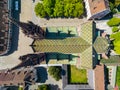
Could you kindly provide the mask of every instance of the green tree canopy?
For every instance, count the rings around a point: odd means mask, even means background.
[[[61,67],[57,66],[53,66],[49,67],[49,70],[48,71],[51,76],[53,76],[53,79],[54,77],[56,81],[57,81],[61,79]]]
[[[83,0],[43,0],[42,2],[37,4],[35,7],[35,11],[36,15],[42,17],[42,18],[45,17],[43,18],[47,17],[51,17],[49,18],[56,17],[79,17],[84,14],[84,11]]]
[[[115,32],[117,33],[111,34],[110,38],[115,39],[113,41],[114,49],[117,54],[120,54],[120,32]]]
[[[38,90],[50,90],[50,89],[49,85],[43,84],[44,85],[39,85],[38,88]]]
[[[119,31],[119,28],[116,26],[115,25],[112,29],[113,34],[114,33]]]
[[[120,18],[115,17],[111,19],[106,23],[111,27],[114,26],[116,26],[120,25]]]
[[[39,3],[35,6],[35,11],[36,15],[41,17],[42,18],[46,17],[47,15],[47,13],[44,9],[44,8],[43,4]]]

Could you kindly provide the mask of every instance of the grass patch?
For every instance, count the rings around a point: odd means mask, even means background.
[[[22,89],[24,88],[19,86],[18,90],[24,90]]]
[[[120,88],[120,66],[117,67],[117,68],[116,81],[116,86],[117,84]]]
[[[79,69],[74,66],[70,65],[72,66],[68,66],[68,74],[69,80],[68,78],[69,82],[70,83],[74,83],[87,84],[87,71],[84,69]]]

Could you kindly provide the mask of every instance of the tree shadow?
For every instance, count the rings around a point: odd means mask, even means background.
[[[7,88],[2,90],[18,90],[19,87],[17,86],[7,86],[4,88]],[[0,88],[0,90],[1,90],[1,89]]]
[[[120,13],[120,3],[117,7],[117,9]]]
[[[60,90],[59,86],[57,85],[50,84],[49,87],[50,85],[51,90]]]
[[[66,71],[63,69],[62,68],[61,75],[64,76],[66,75]]]
[[[37,74],[38,78],[37,82],[41,83],[45,83],[48,78],[47,69],[43,67],[36,67],[37,71]]]

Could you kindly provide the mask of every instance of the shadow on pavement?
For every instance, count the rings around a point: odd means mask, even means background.
[[[51,84],[50,86],[51,90],[60,90],[58,85],[55,85]]]

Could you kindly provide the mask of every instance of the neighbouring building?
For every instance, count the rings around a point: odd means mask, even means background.
[[[0,70],[0,86],[20,86],[20,85],[24,87],[28,86],[35,83],[37,79],[37,72],[35,68],[30,67],[28,68],[22,68],[14,70],[7,70],[9,69],[4,70]]]
[[[109,1],[107,0],[84,0],[85,4],[85,6],[87,14],[87,19],[101,19],[102,18],[111,12],[110,9],[109,5]]]
[[[10,51],[11,36],[11,24],[8,19],[11,15],[11,12],[9,0],[0,0],[0,55],[4,55],[4,54],[8,53],[9,49]]]
[[[104,71],[105,68],[103,64],[99,65],[98,64],[94,70],[94,76],[95,80],[94,78],[95,82],[94,80],[95,86],[95,90],[106,90],[106,86],[104,85],[106,85],[105,80],[105,69]]]

